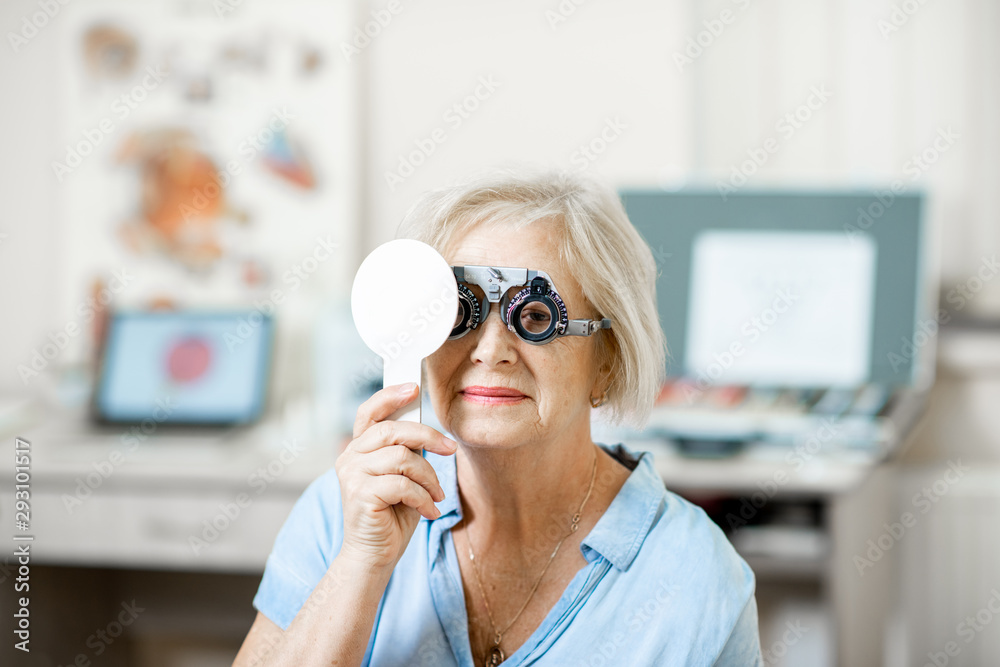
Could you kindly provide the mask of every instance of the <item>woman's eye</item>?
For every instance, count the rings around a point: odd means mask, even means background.
[[[539,334],[547,330],[549,326],[550,316],[547,308],[531,304],[523,309],[520,316],[521,326],[530,333]]]

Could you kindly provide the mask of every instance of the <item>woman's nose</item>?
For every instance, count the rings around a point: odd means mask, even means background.
[[[500,316],[500,303],[490,303],[490,311],[479,328],[476,343],[472,350],[472,361],[485,363],[490,366],[505,362],[512,363],[517,359],[515,334],[507,329]]]

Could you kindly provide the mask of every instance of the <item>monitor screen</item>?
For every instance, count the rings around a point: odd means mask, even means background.
[[[112,315],[107,332],[94,404],[95,415],[100,421],[136,423],[151,419],[159,423],[188,424],[230,424],[249,423],[261,416],[266,396],[273,335],[273,318],[250,310],[217,312],[183,311],[119,311]]]

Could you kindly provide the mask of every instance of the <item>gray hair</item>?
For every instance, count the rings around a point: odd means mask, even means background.
[[[468,230],[483,224],[508,226],[516,230],[537,221],[554,221],[561,237],[559,259],[572,270],[585,296],[601,316],[613,321],[612,329],[597,330],[598,366],[609,370],[606,398],[607,420],[643,429],[666,376],[667,343],[657,315],[656,288],[657,267],[650,248],[631,223],[616,192],[606,184],[569,171],[534,172],[518,168],[492,171],[461,183],[427,192],[408,210],[397,231],[397,238],[418,239],[443,253]]]

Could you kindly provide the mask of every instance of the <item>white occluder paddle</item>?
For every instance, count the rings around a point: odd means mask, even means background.
[[[420,406],[423,388],[423,359],[432,354],[445,342],[454,327],[458,308],[458,291],[454,273],[444,258],[432,247],[422,242],[409,239],[398,239],[382,244],[370,253],[359,268],[352,287],[351,304],[355,325],[364,343],[383,359],[383,387],[412,381],[418,385],[418,395],[415,401],[391,416],[391,420],[421,422]]]

